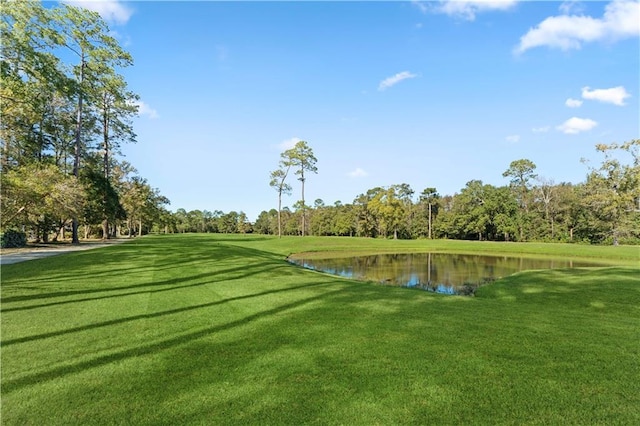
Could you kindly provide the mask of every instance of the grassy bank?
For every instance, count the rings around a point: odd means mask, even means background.
[[[286,255],[304,253],[305,257],[350,256],[355,253],[361,255],[390,252],[395,253],[402,252],[406,253],[415,252],[449,252],[475,254],[540,257],[554,257],[580,259],[599,262],[600,260],[603,264],[640,266],[640,246],[600,246],[581,244],[543,243],[530,243],[446,240],[399,240],[335,237],[284,237],[280,239],[262,238],[248,235],[236,237],[244,244],[248,244],[254,247],[266,247],[270,250]]]
[[[457,424],[640,424],[640,284],[637,248],[506,244],[441,241],[397,241],[337,238],[268,238],[257,236],[183,235],[147,237],[120,245],[2,267],[2,381],[2,424]],[[584,257],[621,265],[601,268],[524,272],[481,288],[476,298],[447,296],[346,280],[297,268],[283,261],[287,254],[304,251],[339,252],[430,251],[539,254]]]

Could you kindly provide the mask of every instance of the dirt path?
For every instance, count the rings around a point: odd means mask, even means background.
[[[120,239],[83,241],[78,245],[74,245],[69,243],[43,244],[29,246],[24,248],[10,249],[2,249],[0,252],[0,265],[5,265],[57,255],[72,251],[76,251],[92,249],[120,243],[130,240],[129,239]]]

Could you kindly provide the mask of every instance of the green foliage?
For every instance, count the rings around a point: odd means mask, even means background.
[[[475,180],[467,183],[466,187],[452,201],[452,205],[450,209],[441,214],[441,222],[436,224],[438,233],[449,238],[502,240],[509,241],[516,237],[517,203],[509,189],[505,187],[497,188],[491,185],[484,184],[480,181]]]
[[[126,219],[126,213],[120,202],[119,195],[108,179],[104,177],[101,173],[91,169],[85,168],[82,172],[80,181],[84,184],[86,199],[85,207],[83,211],[83,221],[87,224],[91,224],[100,223],[104,221],[109,222]]]
[[[621,145],[616,144],[606,145],[602,144],[597,146],[597,150],[605,154],[605,158],[599,168],[591,170],[584,187],[584,195],[581,203],[585,207],[587,220],[591,223],[590,228],[594,230],[590,238],[596,241],[610,240],[615,246],[623,238],[630,238],[634,239],[640,237],[640,229],[637,227],[640,213],[640,138]],[[631,164],[625,164],[615,157],[616,153],[629,154],[632,160]]]
[[[312,149],[306,141],[299,140],[294,147],[285,151],[281,155],[281,166],[286,168],[293,167],[298,178],[301,183],[301,236],[305,235],[307,226],[306,221],[306,208],[304,195],[305,191],[306,173],[317,173],[317,169],[316,165],[317,161]],[[285,174],[283,181],[286,176]]]
[[[47,218],[67,218],[80,213],[84,202],[84,190],[75,177],[66,175],[57,167],[53,165],[46,165],[33,164],[14,168],[2,174],[2,193],[3,227],[14,225],[28,225],[32,226],[46,223]]]
[[[277,223],[279,215],[279,211],[272,209],[268,212],[264,211],[260,214],[255,222],[254,227],[254,231],[261,234],[272,235],[278,234],[279,229]],[[276,222],[276,226],[272,225]]]
[[[277,227],[279,236],[282,236],[282,220],[281,216],[282,204],[282,194],[288,195],[291,193],[292,189],[291,185],[286,182],[286,181],[291,165],[290,163],[286,162],[284,156],[281,156],[281,158],[278,169],[271,172],[270,175],[270,181],[269,185],[275,189],[278,193]]]
[[[530,182],[538,176],[534,172],[536,165],[531,160],[525,159],[519,159],[511,162],[508,170],[503,173],[503,177],[507,177],[511,178],[510,182],[511,186],[519,188],[527,188],[530,186]]]
[[[27,246],[27,238],[26,233],[16,230],[12,229],[8,229],[0,235],[1,248],[19,248]]]
[[[134,176],[122,184],[123,192],[120,200],[126,214],[126,223],[128,230],[128,235],[142,235],[147,232],[151,227],[150,225],[159,220],[163,213],[162,207],[170,202],[168,199],[160,194],[158,190],[151,187],[145,179],[138,176]],[[148,224],[145,229],[144,223]]]
[[[102,222],[103,228],[108,228],[108,222],[123,218],[116,199],[128,190],[113,173],[118,164],[116,158],[121,144],[135,141],[131,120],[137,113],[138,96],[129,90],[125,79],[117,70],[132,64],[132,56],[122,48],[98,13],[64,3],[45,8],[42,2],[34,0],[1,1],[0,44],[0,99],[0,140],[2,144],[2,226],[22,226],[46,240],[50,231],[56,231],[72,220],[74,241],[77,240],[77,219],[84,215],[85,223],[90,225]],[[136,210],[138,225],[143,219],[149,228],[158,217],[164,200],[156,193],[152,199],[158,203],[155,210],[147,205],[143,214]],[[87,177],[83,177],[84,188],[68,175],[78,177],[84,166],[100,172],[108,182],[95,185],[87,184]]]
[[[352,203],[338,206],[317,205],[311,212],[311,232],[315,235],[339,235],[405,238],[422,238],[427,237],[505,241],[585,242],[605,244],[612,243],[635,244],[640,237],[640,140],[633,140],[622,144],[598,145],[597,149],[606,155],[600,167],[592,169],[586,182],[576,185],[565,183],[555,184],[552,179],[536,176],[534,163],[525,159],[513,161],[502,176],[510,178],[509,186],[496,187],[473,179],[458,194],[441,196],[435,188],[425,188],[414,202],[414,191],[406,184],[372,188],[356,197]],[[623,163],[621,154],[631,155],[631,162]],[[286,234],[297,228],[285,223]]]

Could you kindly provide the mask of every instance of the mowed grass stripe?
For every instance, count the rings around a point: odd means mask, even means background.
[[[510,424],[639,424],[640,285],[637,267],[618,267],[524,272],[481,288],[477,298],[454,297],[346,280],[294,267],[283,259],[289,252],[318,250],[407,250],[405,243],[362,239],[282,238],[218,235],[148,236],[126,244],[2,267],[2,424],[423,424],[427,423]],[[623,257],[608,249],[588,254],[616,264]],[[512,244],[498,249],[515,251]],[[422,250],[416,241],[410,249]],[[432,242],[423,242],[424,251]]]

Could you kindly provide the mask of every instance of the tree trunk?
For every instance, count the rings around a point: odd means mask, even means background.
[[[281,204],[282,192],[280,189],[279,193],[278,202],[278,237],[281,238]]]
[[[302,199],[302,237],[306,236],[305,235],[305,228],[306,224],[305,217],[305,209],[304,190],[304,186],[305,182],[304,178],[304,174],[303,173],[301,177],[302,187],[302,193],[301,191]]]
[[[429,212],[428,223],[428,238],[431,239],[432,239],[432,206],[430,202],[428,205]]]
[[[81,57],[80,78],[80,90],[78,96],[78,103],[76,125],[76,129],[74,149],[74,159],[73,174],[76,178],[79,176],[79,172],[81,148],[82,113],[83,109],[83,98],[82,87],[84,76],[85,61],[83,52]],[[79,244],[78,231],[78,218],[75,216],[72,220],[72,244]]]
[[[103,240],[110,239],[109,227],[109,223],[107,219],[103,219],[102,224],[102,238]]]
[[[108,114],[106,111],[106,105],[105,107],[105,111],[103,115],[103,146],[104,150],[103,159],[103,169],[105,179],[109,180],[110,175],[109,160],[109,131],[108,133],[109,119]]]

